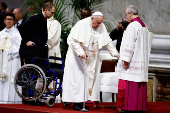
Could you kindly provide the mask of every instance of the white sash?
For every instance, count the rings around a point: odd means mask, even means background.
[[[88,48],[88,52],[87,56],[88,54],[87,61],[87,67],[89,80],[88,85],[89,91],[89,95],[91,96],[94,83],[95,75],[95,73],[96,69],[95,71],[97,60],[98,50],[98,46],[97,31],[96,33],[93,29],[92,31],[92,34]]]

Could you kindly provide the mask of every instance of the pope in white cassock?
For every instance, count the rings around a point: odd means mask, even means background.
[[[21,41],[21,37],[19,31],[13,26],[15,22],[15,16],[11,13],[7,13],[5,16],[4,22],[6,26],[0,33],[0,103],[21,103],[22,101],[20,97],[16,94],[14,87],[14,78],[16,73],[21,66],[20,58],[19,54],[19,50]]]
[[[100,49],[104,46],[106,46],[112,56],[118,56],[118,53],[112,41],[107,32],[106,28],[102,22],[103,22],[103,16],[101,12],[95,12],[92,16],[79,21],[77,23],[72,29],[68,37],[67,42],[69,46],[66,57],[64,73],[63,82],[63,93],[62,98],[63,102],[74,102],[73,110],[78,110],[82,109],[83,105],[82,103],[84,100],[84,81],[86,81],[85,92],[85,101],[89,100],[94,101],[99,101],[100,99],[100,86],[99,88],[100,81],[99,77],[100,78],[99,74],[100,72],[99,57],[99,53]],[[86,80],[84,80],[84,75],[86,78]]]

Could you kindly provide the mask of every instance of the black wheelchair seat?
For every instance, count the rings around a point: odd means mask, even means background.
[[[50,68],[50,70],[54,71],[55,74],[58,79],[62,79],[63,78],[64,70],[55,68]]]

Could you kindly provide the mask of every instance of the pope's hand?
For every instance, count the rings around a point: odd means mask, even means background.
[[[34,45],[35,43],[31,41],[29,41],[25,44],[29,47],[33,47],[33,43]]]
[[[86,54],[83,54],[79,55],[79,57],[86,60],[87,59]]]

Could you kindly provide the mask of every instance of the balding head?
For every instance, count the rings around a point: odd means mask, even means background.
[[[15,21],[17,22],[21,20],[23,15],[23,13],[21,9],[19,8],[15,8],[17,9],[14,9],[13,13],[15,16]]]
[[[8,7],[5,12],[6,13],[13,13],[13,9],[14,10],[12,7]]]
[[[81,11],[81,15],[80,13],[81,19],[82,19],[86,18],[90,16],[91,16],[91,11],[89,7],[83,7]]]

